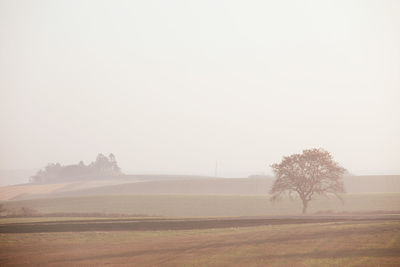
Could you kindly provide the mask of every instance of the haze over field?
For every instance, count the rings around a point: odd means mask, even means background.
[[[105,265],[174,266],[400,266],[400,0],[284,0],[280,1],[208,0],[199,1],[163,0],[0,0],[0,266],[101,266]]]
[[[97,152],[116,153],[122,169],[132,173],[189,174],[214,175],[216,160],[219,176],[242,177],[256,173],[270,173],[269,165],[280,161],[283,156],[313,147],[322,147],[330,151],[339,163],[355,174],[369,174],[400,173],[400,105],[400,3],[396,1],[203,1],[199,2],[175,1],[44,1],[0,1],[0,119],[1,127],[0,150],[0,169],[38,169],[50,162],[69,164],[82,160],[87,164]]]

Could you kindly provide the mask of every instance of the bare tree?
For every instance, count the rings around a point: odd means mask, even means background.
[[[312,200],[315,195],[325,195],[332,194],[336,196],[340,199],[339,193],[344,193],[345,191],[344,185],[342,181],[342,177],[346,170],[333,160],[332,156],[328,151],[321,149],[312,149],[308,150],[303,150],[303,154],[295,154],[283,158],[282,162],[271,166],[276,177],[276,178],[270,191],[271,196],[271,200],[276,200],[284,194],[288,194],[290,196],[297,193],[303,204],[303,215],[307,212],[308,203]]]

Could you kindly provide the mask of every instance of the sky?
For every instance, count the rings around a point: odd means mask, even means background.
[[[86,163],[93,161],[98,153],[114,153],[123,171],[130,173],[196,174],[213,175],[218,161],[218,176],[241,176],[271,172],[270,164],[281,162],[282,157],[310,148],[323,148],[331,152],[335,160],[354,174],[400,172],[400,0],[356,1],[352,0],[338,1],[207,1],[80,1],[40,0],[36,1],[0,0],[0,169],[38,169],[50,162],[73,164],[82,160]]]

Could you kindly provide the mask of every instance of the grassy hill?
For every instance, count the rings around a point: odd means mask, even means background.
[[[246,216],[269,215],[285,215],[300,214],[301,210],[301,203],[298,199],[294,200],[285,199],[280,202],[270,202],[267,195],[261,196],[242,196],[236,195],[232,196],[212,195],[119,195],[72,197],[64,197],[48,199],[37,199],[3,202],[7,209],[19,209],[22,207],[26,207],[34,209],[41,213],[113,213],[139,215],[164,216]],[[344,203],[334,198],[320,198],[310,203],[309,212],[314,213],[319,211],[338,212],[400,211],[400,193],[379,193],[377,194],[347,194],[344,198]]]
[[[99,188],[101,187],[106,188],[109,186],[123,184],[130,184],[138,182],[173,180],[189,180],[206,179],[210,177],[200,176],[174,175],[122,175],[114,177],[94,177],[84,176],[80,181],[53,183],[54,184],[46,183],[27,183],[0,187],[0,201],[4,200],[19,199],[27,199],[41,197],[51,197],[63,192],[68,194],[76,191],[94,188]],[[104,190],[99,190],[100,192]]]
[[[162,194],[179,195],[252,195],[265,196],[268,192],[273,182],[273,178],[216,178],[199,176],[169,175],[127,175],[111,179],[89,180],[68,183],[48,184],[28,184],[0,187],[0,200],[17,200],[41,198],[69,197],[90,196],[119,195],[158,195]],[[344,178],[345,187],[348,193],[393,193],[400,192],[400,175],[384,175],[378,176],[353,176]]]
[[[266,195],[272,183],[272,180],[264,179],[249,179],[243,178],[229,179],[206,178],[202,179],[178,180],[169,180],[147,181],[106,186],[79,190],[60,192],[56,192],[45,195],[38,195],[38,197],[61,197],[82,196],[105,195],[157,195],[161,194],[182,195]],[[22,195],[20,199],[28,197]]]
[[[273,203],[268,200],[268,191],[274,179],[262,178],[233,178],[229,179],[223,178],[172,176],[132,176],[124,179],[89,181],[61,184],[30,184],[0,188],[0,200],[9,200],[3,202],[7,208],[15,210],[25,207],[34,209],[41,213],[108,213],[137,214],[155,216],[242,216],[299,214],[301,210],[301,203],[298,199],[292,201],[287,199],[278,203]],[[321,211],[333,212],[378,211],[400,211],[400,176],[352,176],[344,179],[348,194],[344,194],[344,204],[334,198],[327,198],[321,197],[310,204],[310,213]]]
[[[371,192],[375,193],[394,192],[400,192],[400,175],[370,175],[366,176],[356,176],[344,177],[344,182],[347,192],[354,193],[364,193]]]

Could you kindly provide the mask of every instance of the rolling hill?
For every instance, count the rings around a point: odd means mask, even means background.
[[[14,186],[0,187],[0,200],[16,200],[40,198],[69,197],[107,195],[218,195],[267,195],[270,188],[273,182],[273,178],[216,178],[197,176],[149,175],[131,175],[117,179],[97,180],[58,184],[27,184]],[[379,176],[352,176],[343,178],[348,193],[391,193],[400,192],[400,175],[389,175]]]

